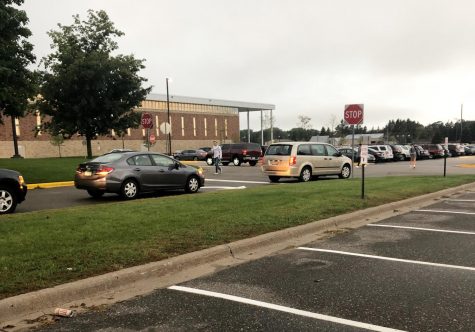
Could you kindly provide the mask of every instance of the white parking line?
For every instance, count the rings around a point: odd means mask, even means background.
[[[246,189],[246,186],[233,187],[231,186],[205,186],[200,189],[223,189],[227,190],[242,189]]]
[[[475,271],[475,267],[470,267],[454,265],[443,264],[412,260],[401,259],[383,256],[379,256],[363,254],[355,253],[340,251],[324,249],[313,248],[303,247],[299,247],[296,249],[311,251],[331,253],[343,255],[353,256],[391,261],[415,264],[432,266],[448,268],[467,270],[471,271]]]
[[[413,227],[403,226],[394,225],[380,224],[369,224],[366,226],[375,227],[383,227],[390,228],[407,229],[414,230],[429,231],[434,232],[451,233],[458,234],[471,235],[475,235],[475,232],[455,231],[426,228]]]
[[[170,286],[168,289],[201,295],[223,299],[246,304],[265,308],[302,316],[316,319],[335,323],[350,326],[374,331],[389,332],[400,332],[403,331],[370,324],[330,316],[311,312],[292,308],[260,301],[250,299],[226,294],[214,292],[198,289],[180,286]]]
[[[467,199],[445,199],[445,201],[461,202],[475,202],[475,200]]]
[[[260,184],[269,184],[269,182],[257,181],[252,181],[234,180],[230,180],[218,179],[214,179],[206,178],[206,181],[222,182],[239,183],[243,183]]]
[[[475,215],[475,212],[463,212],[457,211],[439,210],[426,210],[422,209],[420,210],[414,210],[417,212],[422,212],[439,213],[456,214],[473,215]]]

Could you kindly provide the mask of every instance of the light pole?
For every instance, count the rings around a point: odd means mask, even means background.
[[[169,88],[168,86],[169,80],[168,76],[166,79],[166,84],[167,102],[167,121],[169,125],[168,136],[168,155],[172,156],[171,137],[171,120],[170,116],[169,97]]]

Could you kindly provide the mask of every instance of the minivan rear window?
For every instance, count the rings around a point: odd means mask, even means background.
[[[280,144],[276,145],[270,145],[266,151],[266,155],[278,155],[289,156],[291,152],[292,148],[292,145],[284,144]]]

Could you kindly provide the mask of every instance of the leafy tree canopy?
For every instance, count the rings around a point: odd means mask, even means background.
[[[129,128],[135,128],[139,126],[141,115],[133,110],[145,99],[152,87],[143,88],[142,83],[148,81],[138,75],[139,71],[144,68],[144,60],[136,59],[131,55],[111,55],[119,47],[113,37],[119,37],[124,34],[116,29],[105,12],[88,10],[88,19],[82,22],[78,15],[73,16],[75,22],[69,26],[58,24],[59,30],[48,32],[52,40],[53,53],[42,59],[46,70],[43,74],[41,88],[41,98],[37,104],[42,114],[51,116],[50,120],[43,125],[53,136],[60,133],[67,137],[77,134],[86,137],[88,157],[92,156],[91,142],[96,136],[109,134],[111,129],[122,132]]]
[[[26,40],[31,35],[31,31],[27,28],[28,18],[25,12],[16,8],[24,2],[23,0],[2,0],[0,3],[0,123],[3,123],[3,115],[18,117],[24,116],[27,106],[28,99],[34,94],[33,73],[26,67],[35,61],[35,57],[32,53],[33,45]]]

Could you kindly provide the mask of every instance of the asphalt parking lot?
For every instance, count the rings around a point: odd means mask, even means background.
[[[88,313],[73,318],[61,319],[57,324],[41,329],[45,331],[119,331],[142,330],[177,331],[269,330],[286,331],[396,331],[475,331],[475,200],[475,191],[469,191],[457,196],[443,199],[429,206],[352,230],[343,229],[320,240],[295,248],[290,248],[273,255],[230,268],[165,289],[157,290],[151,294],[113,305],[107,309]]]

